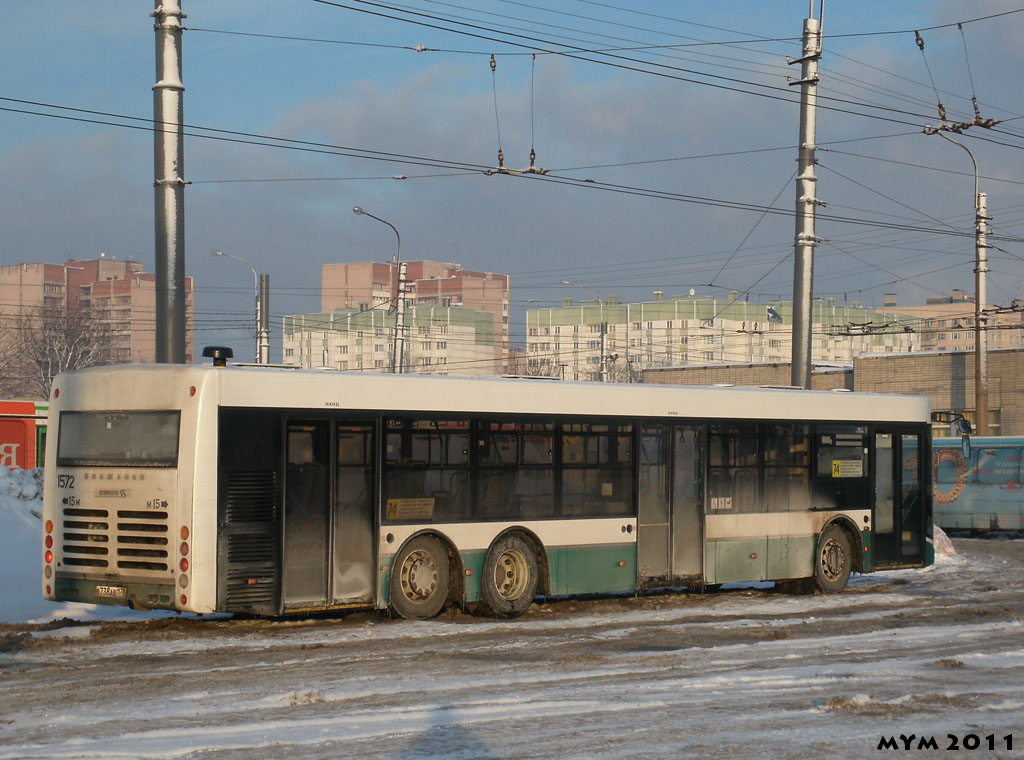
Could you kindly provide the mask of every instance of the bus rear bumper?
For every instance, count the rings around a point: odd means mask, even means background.
[[[173,584],[162,584],[115,581],[98,581],[56,577],[54,587],[55,601],[120,606],[124,606],[134,609],[158,609],[175,610],[175,588]]]

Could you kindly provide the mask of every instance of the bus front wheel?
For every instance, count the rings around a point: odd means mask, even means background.
[[[391,606],[401,617],[409,619],[428,619],[437,615],[443,607],[449,592],[449,566],[447,553],[435,538],[428,536],[420,536],[407,543],[396,557],[392,571],[390,593]]]
[[[815,584],[824,593],[838,593],[844,589],[851,573],[853,557],[849,537],[838,525],[830,524],[822,531],[818,538],[815,566]]]
[[[538,582],[538,570],[537,559],[531,546],[520,536],[512,534],[502,537],[491,546],[485,558],[481,580],[481,598],[488,611],[496,617],[511,618],[520,616],[528,609],[535,596]]]

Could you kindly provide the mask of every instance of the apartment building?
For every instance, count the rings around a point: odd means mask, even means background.
[[[104,257],[70,260],[63,264],[29,263],[0,266],[0,312],[6,320],[29,319],[40,325],[51,319],[66,319],[69,315],[83,318],[94,335],[104,343],[101,355],[103,363],[135,363],[155,361],[155,274],[144,273],[141,262]],[[193,354],[192,329],[194,314],[192,277],[186,277],[186,362],[191,362]]]
[[[927,298],[924,305],[898,306],[896,294],[885,294],[885,306],[878,311],[885,313],[896,313],[917,316],[921,321],[921,351],[973,351],[975,340],[975,299],[965,295],[963,289],[954,289],[951,296]],[[1010,307],[1003,310],[988,305],[987,347],[993,349],[1024,347],[1024,311]]]
[[[406,262],[406,279],[405,300],[407,306],[434,305],[443,307],[452,306],[491,314],[493,325],[495,373],[500,373],[510,356],[510,296],[508,275],[466,270],[457,264],[420,260]],[[398,263],[391,261],[329,264],[322,267],[321,311],[328,315],[338,309],[371,309],[394,303],[398,293]]]
[[[789,360],[792,353],[792,303],[787,301],[749,302],[733,291],[726,298],[692,295],[665,299],[663,293],[655,291],[653,301],[623,304],[615,297],[576,303],[566,298],[561,307],[527,311],[527,365],[532,373],[573,380],[599,380],[603,358],[610,381],[636,381],[645,368],[682,365],[730,363],[775,363]],[[884,314],[859,304],[841,305],[832,299],[813,302],[812,329],[812,356],[814,360],[845,364],[861,353],[890,353],[920,350],[919,319],[908,315]]]
[[[284,364],[306,368],[326,367],[339,370],[390,372],[395,361],[396,312],[386,308],[356,309],[342,307],[328,313],[291,315],[284,318],[283,359]],[[491,313],[455,306],[439,306],[425,304],[408,307],[405,313],[403,368],[404,373],[443,375],[482,376],[497,374],[494,350],[493,318]]]

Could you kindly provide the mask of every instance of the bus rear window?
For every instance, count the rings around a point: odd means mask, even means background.
[[[173,466],[177,464],[179,433],[180,411],[127,411],[79,412],[67,411],[60,414],[57,465],[148,466]]]

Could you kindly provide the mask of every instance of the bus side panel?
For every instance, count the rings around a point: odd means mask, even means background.
[[[549,558],[559,557],[557,566],[566,568],[565,577],[566,582],[565,593],[569,595],[600,593],[630,592],[635,590],[637,584],[636,543],[618,545],[586,547],[557,547],[548,549]]]

